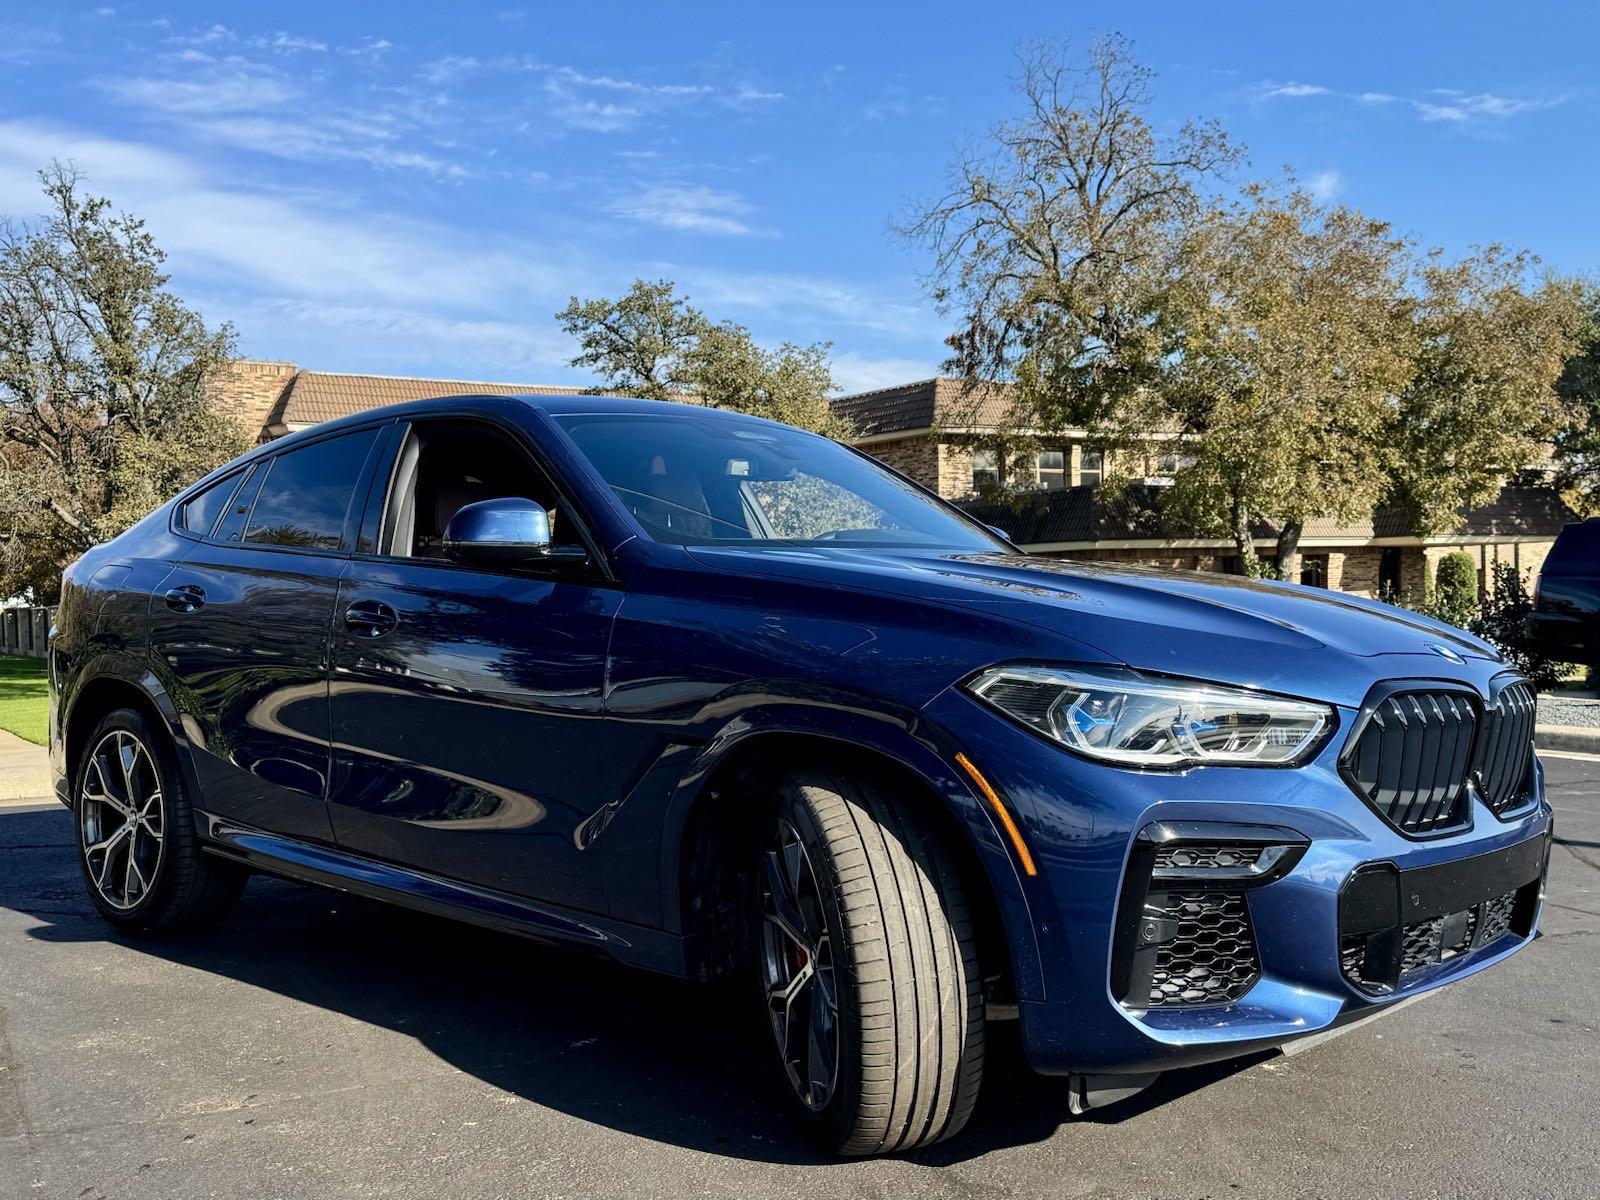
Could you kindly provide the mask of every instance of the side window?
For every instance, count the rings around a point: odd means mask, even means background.
[[[202,536],[208,535],[244,478],[245,472],[241,469],[226,476],[190,498],[184,505],[181,525],[189,532]]]
[[[250,471],[244,483],[232,500],[226,512],[212,533],[213,538],[223,541],[236,542],[241,540],[248,515],[266,472],[266,465],[258,462]]]
[[[397,456],[384,509],[378,552],[387,556],[443,560],[443,533],[458,509],[483,500],[514,497],[531,500],[550,511],[552,539],[558,544],[582,544],[562,501],[526,452],[505,434],[481,422],[448,419],[418,422],[410,428]]]
[[[270,460],[242,540],[251,543],[338,550],[354,491],[379,429],[368,428],[283,453]]]

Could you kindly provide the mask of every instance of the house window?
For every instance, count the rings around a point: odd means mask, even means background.
[[[1078,478],[1079,485],[1096,485],[1102,481],[1104,456],[1101,450],[1080,449],[1079,459]]]
[[[1301,555],[1300,581],[1303,585],[1326,588],[1328,584],[1329,555]]]
[[[976,450],[972,456],[972,491],[976,493],[987,487],[997,485],[999,481],[996,454],[991,450]]]
[[[1386,599],[1399,599],[1402,590],[1401,561],[1401,549],[1393,547],[1386,547],[1381,550],[1379,569],[1379,597]]]
[[[1066,453],[1062,450],[1048,450],[1038,453],[1036,461],[1036,475],[1038,486],[1044,490],[1060,490],[1066,486]]]

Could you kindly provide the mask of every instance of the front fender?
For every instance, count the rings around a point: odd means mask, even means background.
[[[877,755],[916,776],[946,807],[970,841],[995,900],[1004,929],[1020,999],[1043,998],[1043,982],[1029,902],[1012,856],[987,804],[953,768],[954,740],[922,713],[805,680],[786,685],[769,681],[743,685],[706,706],[715,716],[706,736],[668,743],[621,800],[603,836],[612,916],[682,934],[686,927],[680,875],[685,838],[697,806],[705,799],[706,785],[732,757],[754,750],[759,741],[803,737]],[[708,726],[686,722],[697,733]]]

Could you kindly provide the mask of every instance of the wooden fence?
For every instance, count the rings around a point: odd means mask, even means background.
[[[17,606],[0,609],[0,654],[41,658],[46,657],[48,636],[55,611],[54,607]]]

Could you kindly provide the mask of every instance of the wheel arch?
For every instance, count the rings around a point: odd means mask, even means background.
[[[864,737],[861,730],[837,731],[756,724],[713,744],[715,750],[702,756],[680,790],[679,819],[670,823],[662,848],[664,918],[669,929],[684,935],[689,973],[702,979],[724,974],[736,966],[744,932],[738,927],[735,861],[751,849],[750,832],[778,778],[794,766],[820,766],[843,772],[863,772],[892,782],[914,798],[917,815],[954,853],[979,920],[980,950],[986,974],[1003,976],[1005,989],[1024,999],[1042,995],[1043,984],[1031,914],[1021,878],[989,811],[932,747],[908,733],[898,740]]]
[[[140,711],[165,733],[176,750],[187,783],[193,788],[192,771],[180,737],[175,733],[178,717],[170,698],[152,674],[103,660],[88,667],[77,681],[63,715],[62,736],[65,791],[68,804],[75,802],[72,790],[80,756],[93,729],[109,713],[125,707]]]

